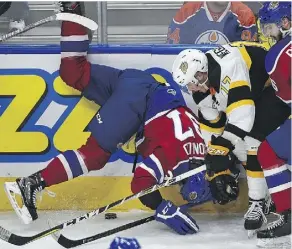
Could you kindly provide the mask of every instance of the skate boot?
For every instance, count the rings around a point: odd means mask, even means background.
[[[36,203],[37,193],[41,192],[45,187],[45,183],[41,176],[39,172],[38,172],[30,176],[17,179],[16,182],[5,182],[4,186],[7,196],[12,206],[16,213],[22,221],[26,224],[30,223],[38,218]],[[20,195],[22,200],[22,207],[19,206],[16,199],[16,195]]]
[[[84,4],[80,2],[65,2],[59,1],[61,2],[55,2],[55,12],[60,13],[58,12],[66,13],[70,13],[79,15],[84,16]]]
[[[257,236],[258,240],[257,245],[258,247],[271,248],[280,248],[282,249],[287,248],[291,248],[291,210],[287,210],[282,213],[278,214],[278,220],[275,221],[268,224],[268,227],[264,230],[258,231]]]
[[[83,2],[65,2],[61,1],[59,2],[55,2],[55,12],[58,13],[67,13],[76,14],[81,16],[85,16],[85,7]],[[87,31],[88,35],[89,42],[91,42],[93,38],[93,34],[94,32],[88,29]]]
[[[256,200],[249,198],[249,206],[248,210],[244,216],[244,220],[245,220],[244,224],[244,228],[249,231],[248,232],[248,236],[249,238],[254,236],[259,229],[261,228],[264,223],[268,223],[264,212],[265,206],[265,201],[264,199]]]
[[[267,215],[271,213],[275,213],[276,211],[276,206],[274,202],[271,198],[269,195],[265,201],[264,210],[264,214]]]

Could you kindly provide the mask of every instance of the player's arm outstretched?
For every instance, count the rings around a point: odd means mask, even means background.
[[[142,155],[144,159],[142,163],[136,168],[131,186],[133,192],[135,193],[162,181],[170,174],[177,175],[203,165],[204,163],[205,147],[199,127],[198,122],[191,112],[184,108],[177,108],[162,116],[151,121],[145,126],[143,142],[138,146],[138,150]],[[155,211],[155,216],[156,220],[165,224],[175,231],[180,234],[192,234],[198,232],[199,228],[194,219],[187,212],[188,207],[206,202],[212,200],[209,184],[205,179],[205,169],[193,176],[192,176],[182,183],[180,193],[188,205],[178,206],[168,200],[164,200],[159,191],[157,191],[140,199],[144,205]]]

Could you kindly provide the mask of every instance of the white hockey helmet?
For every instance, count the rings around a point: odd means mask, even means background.
[[[176,83],[182,87],[186,86],[189,83],[193,83],[198,84],[198,80],[194,77],[197,72],[207,72],[208,70],[208,61],[206,56],[202,51],[195,49],[187,49],[182,51],[177,55],[177,56],[173,64],[172,71],[172,75],[173,79]]]

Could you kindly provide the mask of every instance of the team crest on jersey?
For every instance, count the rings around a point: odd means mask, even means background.
[[[215,98],[214,97],[212,104],[212,109],[216,109],[219,108],[220,104],[218,100]]]
[[[199,35],[200,36],[196,39],[195,44],[221,44],[221,45],[225,44],[229,42],[228,38],[221,32],[217,30],[208,30]]]
[[[191,201],[195,201],[193,200],[197,199],[198,194],[196,194],[198,193],[194,191],[190,193],[189,194],[189,200]]]
[[[271,2],[269,5],[268,9],[271,10],[275,9],[279,6],[279,2]]]
[[[188,69],[188,63],[186,62],[182,62],[180,66],[180,69],[185,75]]]

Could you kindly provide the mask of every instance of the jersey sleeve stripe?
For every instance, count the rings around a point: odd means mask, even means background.
[[[217,123],[221,118],[221,114],[220,116],[219,114],[217,118],[213,120],[209,120],[210,123],[213,124]]]
[[[244,100],[250,100],[252,99],[251,92],[249,86],[241,86],[239,87],[233,88],[229,90],[229,94],[227,104],[227,108],[231,105],[239,101]]]
[[[230,137],[234,135],[242,139],[247,135],[246,131],[245,131],[234,125],[229,123],[229,124],[226,125],[223,135],[223,137],[231,141],[233,139]],[[235,137],[234,139],[236,139]]]
[[[154,170],[143,163],[141,163],[138,167],[146,171],[155,178],[158,183],[158,180],[156,174]]]
[[[226,109],[226,113],[227,115],[229,114],[235,109],[242,106],[250,105],[254,106],[254,101],[250,99],[243,99],[245,100],[241,100],[233,103],[229,105]]]
[[[218,128],[214,128],[201,123],[200,124],[200,129],[203,130],[214,133],[219,134],[221,134],[223,132],[224,128],[225,127]]]
[[[151,159],[158,170],[159,173],[158,174],[156,170],[156,173],[158,180],[159,183],[163,182],[164,178],[164,173],[162,165],[159,159],[153,154],[152,154],[148,157]]]
[[[250,86],[248,82],[244,81],[235,81],[237,82],[233,82],[230,84],[230,88],[228,89],[231,89],[243,86],[248,86],[250,89]]]
[[[199,112],[199,121],[201,125],[201,123],[212,128],[220,128],[220,129],[225,126],[226,120],[226,115],[225,113],[221,113],[221,115],[219,115],[216,119],[212,120],[208,120],[204,119],[204,118],[201,112]]]
[[[252,64],[252,61],[245,47],[243,45],[242,47],[238,47],[240,53],[244,60],[246,64],[248,69],[250,69]]]

